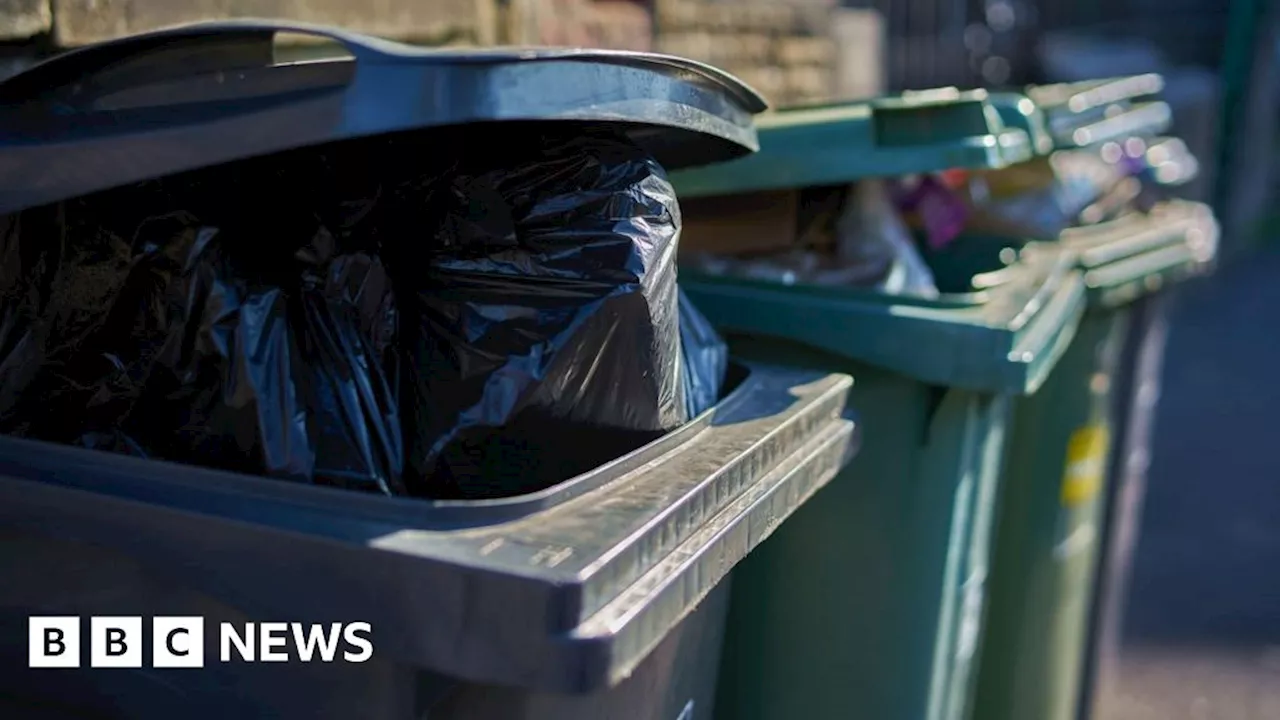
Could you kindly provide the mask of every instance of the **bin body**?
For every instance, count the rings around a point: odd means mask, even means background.
[[[79,667],[29,668],[28,645],[12,641],[0,650],[0,716],[33,717],[372,719],[603,718],[686,720],[710,714],[731,568],[853,457],[857,433],[845,409],[850,378],[775,369],[734,367],[718,404],[645,445],[542,490],[472,502],[386,497],[0,436],[0,630],[22,638],[32,616],[80,617]],[[334,29],[286,22],[238,20],[169,28],[69,51],[0,83],[1,106],[24,110],[0,114],[0,214],[15,213],[223,164],[382,136],[478,124],[516,123],[529,129],[548,123],[607,124],[668,171],[737,158],[757,149],[752,116],[766,109],[763,99],[731,76],[690,60],[574,49],[429,51]],[[361,661],[306,660],[285,626],[285,660],[222,658],[221,623],[297,623],[301,626],[369,622],[373,654]],[[203,669],[154,667],[153,617],[203,618]],[[90,667],[92,616],[124,617],[141,624],[141,658],[111,669]],[[303,63],[277,61],[274,39],[278,33],[298,33],[343,46],[347,55]],[[393,412],[382,404],[341,430],[359,436],[363,419]],[[348,375],[341,380],[363,396],[377,394]]]
[[[1144,218],[1131,218],[1067,232],[1061,242],[1076,249],[1089,286],[1089,306],[1076,336],[1053,375],[1035,396],[1020,399],[1014,407],[1002,493],[974,716],[994,720],[1024,719],[1074,720],[1080,712],[1097,621],[1094,610],[1103,600],[1098,579],[1116,573],[1106,558],[1130,544],[1133,528],[1117,524],[1132,516],[1134,481],[1128,466],[1143,475],[1162,344],[1140,351],[1168,284],[1205,269],[1216,248],[1217,227],[1205,206],[1175,201]],[[1122,581],[1108,581],[1113,593]]]
[[[838,717],[960,719],[967,701],[989,557],[990,531],[1010,401],[1009,395],[934,387],[900,374],[779,341],[728,336],[733,351],[807,366],[839,368],[855,377],[853,401],[865,423],[862,451],[821,493],[736,570],[716,717],[743,720]]]
[[[0,647],[0,707],[13,717],[224,718],[228,717],[321,718],[614,718],[668,720],[711,715],[731,569],[847,463],[856,448],[854,425],[845,415],[849,378],[799,370],[756,368],[712,410],[688,425],[616,461],[540,493],[498,501],[425,501],[374,496],[0,437],[0,565],[7,581],[0,589],[0,628],[10,637],[25,637],[29,616],[81,617],[79,668],[29,668],[26,642]],[[304,662],[288,642],[288,662],[243,662],[238,650],[222,661],[220,625],[251,623],[370,623],[373,655],[364,662]],[[139,667],[90,668],[89,616],[142,617],[144,647]],[[204,617],[204,665],[202,669],[152,667],[152,616]]]
[[[717,717],[736,720],[838,717],[961,719],[969,708],[1006,432],[1014,398],[1038,390],[1069,343],[1084,306],[1084,285],[1069,255],[1047,252],[1025,262],[1010,261],[985,292],[953,292],[937,300],[909,299],[865,290],[781,285],[754,280],[685,276],[685,291],[721,330],[734,353],[757,361],[827,372],[836,367],[855,376],[851,398],[864,431],[860,454],[801,512],[736,570],[717,698]],[[1004,246],[988,246],[983,253],[998,266]],[[954,257],[956,268],[974,258]]]
[[[985,636],[982,651],[982,674],[976,693],[977,717],[1068,720],[1074,717],[1101,541],[1115,416],[1111,399],[1121,353],[1131,320],[1126,308],[1086,313],[1075,338],[1055,372],[1036,395],[1018,400],[1009,439],[1007,472],[1001,499]]]
[[[52,720],[60,718],[103,717],[143,720],[254,718],[429,718],[433,720],[620,720],[636,718],[675,720],[690,711],[697,717],[710,713],[727,603],[728,579],[716,586],[687,618],[676,625],[631,675],[615,686],[591,693],[532,692],[516,687],[465,682],[386,658],[377,653],[380,637],[397,629],[373,624],[374,657],[364,664],[309,662],[223,664],[218,661],[218,624],[261,620],[249,603],[232,603],[179,582],[173,574],[130,555],[106,551],[86,543],[59,541],[33,533],[6,533],[0,544],[0,562],[8,577],[24,579],[24,587],[4,590],[0,628],[10,639],[26,637],[25,615],[80,615],[84,632],[88,632],[88,616],[142,616],[145,629],[154,615],[205,618],[205,664],[201,669],[87,668],[87,658],[79,669],[26,670],[26,643],[10,642],[0,652],[5,675],[0,681],[0,712],[4,717]],[[277,578],[261,577],[260,589],[282,592],[288,587]],[[111,507],[87,497],[85,506]],[[296,614],[270,620],[297,620]],[[151,654],[149,637],[143,656]]]
[[[1129,577],[1140,524],[1150,458],[1155,411],[1159,396],[1168,329],[1168,315],[1177,295],[1174,291],[1140,298],[1133,304],[1130,330],[1122,353],[1113,396],[1114,436],[1099,552],[1100,560],[1095,576],[1097,584],[1091,609],[1077,717],[1086,720],[1092,717],[1097,698],[1103,694],[1103,684],[1118,671],[1122,624]]]
[[[1070,259],[1047,252],[1021,263],[1018,249],[1002,245],[924,252],[932,277],[937,293],[899,294],[887,277],[879,286],[811,279],[803,272],[784,281],[682,272],[684,290],[744,358],[854,374],[855,406],[868,434],[856,461],[735,573],[716,715],[729,720],[860,717],[882,720],[960,720],[969,706],[1005,434],[1014,397],[1036,392],[1070,339],[1083,308],[1083,283]],[[747,158],[676,174],[672,179],[681,197],[706,197],[756,206],[751,193],[793,193],[797,208],[804,203],[800,189],[961,168],[997,168],[1028,159],[1049,140],[1028,123],[1006,124],[987,92],[940,89],[885,99],[783,111],[759,120],[760,152]],[[785,215],[776,226],[754,230],[780,252],[809,247],[803,212]],[[724,218],[715,201],[704,208],[706,225],[686,222],[685,248],[698,248],[697,227],[712,226],[707,252],[723,253],[715,225]],[[1027,98],[1001,96],[1017,112],[1025,111]],[[699,210],[685,205],[687,222]]]

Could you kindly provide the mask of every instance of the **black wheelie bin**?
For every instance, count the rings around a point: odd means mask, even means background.
[[[322,182],[300,192],[267,176],[286,150],[294,160],[359,141],[330,178],[344,185],[364,158],[375,177],[425,163],[505,162],[502,152],[524,152],[512,139],[567,134],[611,133],[600,152],[562,156],[576,177],[604,183],[643,166],[634,194],[603,195],[580,213],[535,203],[504,185],[455,180],[396,191],[476,210],[430,235],[409,222],[436,216],[344,208],[344,215],[291,257],[304,265],[359,231],[421,244],[486,233],[511,246],[576,232],[609,282],[544,273],[542,306],[508,300],[494,276],[517,277],[528,257],[513,250],[432,260],[432,277],[457,281],[427,288],[435,323],[470,343],[540,313],[606,297],[608,338],[627,337],[651,258],[632,252],[620,271],[608,244],[576,225],[589,213],[626,212],[629,201],[659,203],[673,239],[680,221],[663,171],[740,156],[756,149],[752,117],[765,103],[732,77],[691,61],[646,54],[568,50],[432,51],[314,26],[242,20],[169,29],[72,51],[0,83],[0,238],[5,239],[4,436],[0,439],[0,625],[9,641],[0,652],[0,715],[27,718],[609,718],[687,720],[711,717],[730,570],[850,460],[857,446],[845,374],[728,363],[719,397],[678,424],[631,434],[629,446],[598,427],[553,433],[558,417],[540,416],[505,446],[503,427],[492,431],[485,457],[450,456],[458,488],[475,482],[489,493],[405,494],[386,471],[381,492],[357,492],[356,467],[409,465],[390,421],[427,423],[438,408],[425,401],[393,411],[369,398],[407,398],[403,387],[374,387],[371,352],[342,365],[353,336],[297,332],[275,345],[269,323],[252,332],[246,318],[261,312],[277,324],[325,330],[339,313],[332,304],[297,305],[269,273],[226,279],[222,256],[203,265],[219,234],[193,229],[184,256],[150,244],[153,232],[187,222],[185,209],[153,219],[133,237],[97,238],[95,221],[122,213],[154,179],[184,177],[194,200],[217,205],[236,183],[210,180],[204,169],[237,167],[246,206],[235,228],[262,228],[249,252],[269,255],[290,238],[288,223],[272,210],[274,193],[330,195]],[[192,271],[206,324],[173,336],[199,339],[147,350],[190,376],[133,376],[135,347],[101,333],[74,365],[50,367],[70,319],[48,310],[76,302],[89,318],[99,295],[111,299],[111,326],[143,339],[165,330],[172,313],[109,287],[119,273],[144,267],[147,292]],[[547,379],[564,348],[532,342],[525,362],[482,377],[491,405],[516,402],[512,388]],[[10,412],[35,372],[51,387],[68,388],[81,373],[120,370],[110,391],[81,393],[83,414],[55,398]],[[425,334],[430,363],[405,369],[420,384],[460,377],[494,359],[482,352],[452,355],[439,336]],[[354,261],[306,277],[297,294],[335,285],[352,290],[349,305],[377,304],[376,286]],[[309,34],[341,46],[345,56],[300,64],[275,61],[272,40],[280,32]],[[587,456],[618,448],[607,460],[545,483],[547,466],[512,466],[552,443]],[[286,454],[319,436],[303,460],[330,470],[325,483],[302,473],[245,471],[287,465],[269,451],[244,452],[253,426]],[[76,422],[127,396],[135,404],[127,421],[53,443],[38,428]],[[367,420],[318,430],[312,414],[269,413],[293,388],[305,398],[294,405]],[[234,346],[244,363],[221,369],[221,384],[196,393],[209,367],[187,360]],[[610,373],[585,346],[581,385],[553,388],[584,407],[592,373]],[[174,623],[195,621],[186,635],[201,667],[172,667]],[[299,635],[337,625],[345,633],[337,653],[305,648]],[[14,275],[60,261],[49,289]],[[676,312],[674,281],[663,304],[647,307],[654,326]],[[274,353],[298,353],[285,378],[268,373]],[[173,461],[181,444],[209,454],[207,465]],[[494,208],[519,206],[523,215],[515,237]],[[328,395],[288,378],[309,372],[329,379]],[[650,399],[672,409],[683,392],[664,385]],[[582,249],[554,246],[537,257],[552,264]],[[652,354],[657,332],[626,347],[633,356]],[[483,485],[490,470],[514,482],[515,493]],[[473,158],[448,145],[472,130]],[[638,414],[636,403],[617,401],[604,410]],[[639,165],[611,164],[611,152],[634,158]],[[501,341],[527,341],[523,324]],[[101,215],[84,217],[85,197]],[[414,275],[411,261],[389,270]],[[290,311],[266,313],[277,300]]]

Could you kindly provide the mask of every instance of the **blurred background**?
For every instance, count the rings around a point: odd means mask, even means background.
[[[1270,315],[1280,302],[1280,176],[1276,175],[1280,118],[1280,3],[1260,0],[695,0],[0,0],[0,77],[65,48],[177,23],[229,17],[283,17],[336,25],[423,45],[462,46],[501,44],[589,46],[666,52],[701,60],[728,70],[759,89],[776,108],[940,86],[1004,87],[1155,72],[1165,77],[1164,99],[1174,108],[1173,130],[1201,160],[1201,174],[1180,191],[1188,198],[1212,203],[1223,227],[1220,271],[1181,290],[1171,322],[1163,388],[1123,623],[1121,655],[1100,667],[1093,717],[1107,720],[1280,718],[1280,455],[1272,448],[1275,408],[1280,408],[1280,333]]]

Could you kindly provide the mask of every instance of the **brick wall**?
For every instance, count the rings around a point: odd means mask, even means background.
[[[826,100],[833,95],[836,79],[837,47],[829,29],[834,7],[826,0],[655,0],[656,47],[660,51],[704,61],[733,73],[756,88],[776,106]]]
[[[503,31],[499,33],[500,41],[508,44],[589,47],[641,51],[653,50],[653,34],[652,17],[647,3],[640,0],[508,0],[502,21]]]
[[[462,37],[480,43],[492,43],[497,0],[110,0],[16,0],[19,5],[43,3],[51,10],[53,39],[60,46],[73,46],[182,23],[242,17],[272,17],[335,25],[390,38],[414,42],[440,42]],[[15,0],[0,0],[1,7]]]

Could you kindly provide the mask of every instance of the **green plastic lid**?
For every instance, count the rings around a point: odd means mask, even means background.
[[[1062,234],[1061,244],[1076,254],[1083,271],[1090,305],[1108,307],[1124,304],[1186,277],[1202,273],[1211,267],[1217,253],[1219,229],[1210,207],[1199,203],[1177,200],[1157,206],[1150,214],[1133,214],[1102,224],[1069,229]]]
[[[1050,153],[1055,147],[1054,138],[1050,132],[1047,119],[1042,109],[1026,95],[1010,92],[992,93],[990,100],[999,113],[1005,127],[1020,129],[1027,133],[1034,154],[1043,155]]]
[[[1157,137],[1146,140],[1143,155],[1146,163],[1150,168],[1154,180],[1161,185],[1176,186],[1185,184],[1195,179],[1199,173],[1199,163],[1181,139],[1174,137]]]
[[[1060,148],[1089,147],[1134,136],[1154,136],[1168,129],[1172,121],[1172,111],[1166,103],[1154,100],[1139,101],[1159,94],[1163,89],[1163,79],[1158,73],[1083,82],[1027,87],[1026,94],[1043,111],[1056,146]]]
[[[1081,114],[1121,102],[1130,102],[1141,98],[1155,96],[1164,90],[1163,76],[1154,73],[1077,82],[1029,86],[1025,93],[1046,112],[1064,111]]]
[[[737,160],[673,173],[672,180],[681,197],[724,195],[822,185],[843,184],[870,177],[888,177],[958,168],[998,168],[1028,159],[1033,156],[1032,143],[1026,129],[1006,126],[986,90],[962,91],[946,88],[866,101],[790,109],[760,116],[756,122],[761,151]]]

